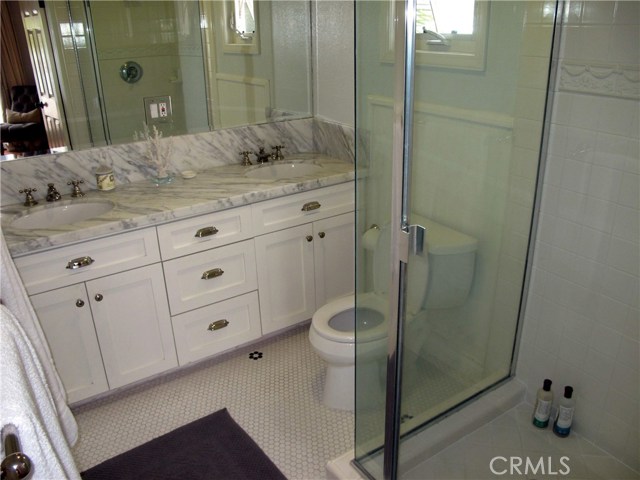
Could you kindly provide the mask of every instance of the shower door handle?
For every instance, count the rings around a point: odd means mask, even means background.
[[[424,253],[424,245],[426,229],[420,225],[417,224],[409,226],[409,253],[415,255],[422,256]]]

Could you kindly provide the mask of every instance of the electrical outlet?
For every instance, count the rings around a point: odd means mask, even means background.
[[[172,116],[171,97],[169,96],[161,96],[157,97],[144,97],[143,100],[145,111],[145,118],[148,125],[169,123],[172,121],[171,116]]]

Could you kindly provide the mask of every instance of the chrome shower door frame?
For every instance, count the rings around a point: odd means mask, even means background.
[[[416,16],[416,0],[396,0],[394,9],[395,19],[395,61],[393,143],[392,150],[391,239],[390,271],[391,275],[389,292],[398,292],[398,295],[389,294],[389,317],[388,328],[386,393],[383,476],[385,480],[397,479],[400,437],[400,411],[402,384],[402,349],[406,303],[406,287],[410,237],[409,218],[409,197],[411,163],[414,89],[414,75]]]

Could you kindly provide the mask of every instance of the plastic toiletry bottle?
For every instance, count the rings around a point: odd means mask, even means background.
[[[533,419],[533,425],[539,428],[546,428],[548,425],[551,412],[553,397],[553,393],[551,389],[552,380],[546,378],[543,383],[543,387],[538,390],[535,405]]]
[[[560,399],[559,405],[558,414],[553,426],[553,432],[560,437],[567,437],[570,433],[571,426],[575,407],[575,400],[572,398],[573,390],[572,386],[565,386],[563,398]]]

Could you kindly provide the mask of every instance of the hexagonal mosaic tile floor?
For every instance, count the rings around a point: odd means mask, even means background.
[[[353,448],[353,413],[329,409],[320,402],[325,371],[322,361],[313,351],[308,340],[308,325],[192,367],[185,372],[176,372],[120,393],[74,408],[81,438],[73,449],[78,468],[83,470],[199,418],[226,407],[232,416],[259,445],[289,479],[324,479],[326,462]]]

